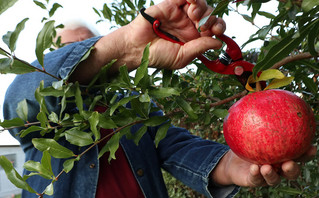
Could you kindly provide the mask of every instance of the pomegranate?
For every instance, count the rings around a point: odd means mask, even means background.
[[[255,92],[245,96],[233,105],[229,110],[229,115],[225,118],[223,127],[225,139],[230,148],[240,157],[255,164],[278,164],[285,161],[296,159],[306,152],[310,147],[315,135],[315,117],[309,105],[299,97],[291,92],[283,90],[273,89],[270,90]]]

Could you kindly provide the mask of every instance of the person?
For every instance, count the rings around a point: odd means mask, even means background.
[[[98,31],[82,20],[69,20],[65,22],[63,22],[64,26],[62,29],[57,29],[57,34],[55,39],[56,41],[59,37],[61,38],[60,42],[62,43],[60,44],[69,44],[85,40],[89,38],[95,37],[100,35]]]
[[[148,132],[143,137],[138,146],[130,140],[123,137],[120,141],[120,147],[116,154],[116,159],[109,164],[98,158],[98,146],[92,149],[81,158],[70,172],[66,174],[62,174],[58,181],[54,183],[54,197],[59,198],[130,197],[145,197],[158,198],[169,197],[162,177],[161,168],[165,169],[175,177],[192,188],[208,197],[232,197],[238,192],[239,186],[247,187],[274,186],[280,183],[282,177],[289,179],[296,179],[300,174],[300,168],[297,162],[291,160],[282,164],[280,174],[269,165],[258,165],[250,163],[240,158],[226,146],[212,141],[205,140],[191,134],[185,129],[171,126],[168,131],[166,137],[159,143],[158,147],[154,147],[154,139],[157,127],[148,128]],[[94,37],[83,41],[70,44],[45,55],[45,65],[46,71],[73,82],[77,81],[83,85],[88,84],[104,65],[117,58],[117,60],[108,72],[110,78],[117,73],[120,66],[126,64],[130,71],[135,70],[140,64],[143,51],[146,45],[150,42],[149,67],[172,69],[179,69],[184,67],[196,57],[209,49],[217,49],[221,47],[221,42],[211,36],[221,34],[225,31],[226,25],[222,19],[211,16],[202,28],[201,34],[197,31],[199,20],[211,13],[212,9],[204,0],[188,0],[189,4],[184,0],[166,0],[158,4],[147,8],[145,12],[149,15],[160,20],[162,24],[161,28],[165,31],[173,34],[186,44],[182,46],[159,38],[152,30],[151,24],[140,15],[129,24],[111,33],[101,37]],[[5,119],[11,119],[17,117],[15,110],[18,103],[26,97],[29,110],[29,122],[35,121],[39,108],[33,93],[38,86],[40,81],[44,80],[44,86],[50,86],[55,79],[49,76],[35,72],[17,76],[7,91],[4,106],[4,113]],[[41,161],[42,153],[32,146],[32,138],[41,136],[35,133],[31,133],[23,138],[16,136],[26,154],[26,160]],[[28,179],[28,183],[40,193],[51,182],[36,176]],[[47,107],[49,111],[59,112],[60,98],[55,98],[47,101]],[[52,158],[52,169],[56,175],[62,170],[64,160]],[[65,139],[59,138],[59,143],[75,152],[80,152],[85,149],[70,144]],[[309,161],[316,153],[316,147],[311,147],[298,161]],[[89,58],[79,63],[83,55],[94,46]],[[23,190],[22,197],[32,198],[37,196]],[[131,128],[131,132],[136,132],[142,125],[136,125]],[[17,128],[10,131],[14,136],[18,132]],[[153,115],[162,115],[162,112],[154,112]],[[33,65],[41,67],[36,60]]]

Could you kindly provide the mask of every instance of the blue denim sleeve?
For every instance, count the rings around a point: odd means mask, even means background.
[[[221,187],[209,185],[209,180],[210,174],[220,160],[230,148],[228,146],[209,140],[205,140],[197,136],[191,135],[189,131],[183,128],[172,126],[168,131],[166,137],[160,142],[157,150],[161,159],[162,167],[176,178],[181,181],[186,185],[208,197],[221,198],[232,198],[239,191],[239,187],[235,185]],[[153,129],[152,133],[156,133],[156,129]]]
[[[89,50],[101,37],[93,37],[95,38],[88,39],[84,41],[80,42],[78,42],[75,46],[71,48],[69,55],[64,60],[63,58],[63,62],[58,72],[59,77],[63,78],[61,79],[65,79],[69,76],[79,63],[79,62],[86,54]]]

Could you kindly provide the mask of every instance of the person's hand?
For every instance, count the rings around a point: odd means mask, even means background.
[[[151,25],[141,14],[129,25],[132,42],[135,48],[144,48],[147,43],[151,42],[150,53],[150,66],[158,68],[179,69],[184,67],[188,64],[195,58],[209,49],[217,49],[221,47],[221,42],[211,37],[213,36],[223,34],[226,28],[225,22],[221,19],[214,16],[210,17],[206,24],[201,27],[201,33],[197,31],[199,21],[203,18],[211,13],[213,9],[207,5],[205,0],[189,0],[189,5],[186,0],[166,0],[159,4],[146,9],[145,13],[160,21],[162,30],[175,36],[186,44],[182,46],[163,39],[157,36],[154,32]]]
[[[223,34],[226,28],[225,21],[212,15],[201,28],[201,34],[197,30],[199,21],[210,14],[213,9],[207,5],[205,0],[189,0],[190,5],[184,0],[166,0],[161,3],[150,7],[145,10],[145,13],[160,21],[162,30],[175,36],[185,43],[184,45],[173,43],[157,36],[154,32],[151,24],[140,14],[129,24],[103,37],[94,45],[94,49],[90,54],[89,58],[79,64],[77,68],[70,77],[70,81],[78,81],[82,84],[87,84],[100,70],[104,66],[115,59],[117,60],[108,71],[108,75],[111,76],[118,72],[120,66],[126,65],[129,71],[131,71],[139,67],[144,49],[148,43],[151,43],[149,59],[149,64],[151,67],[171,69],[179,69],[184,67],[189,64],[192,60],[209,49],[215,49],[220,48],[223,44],[218,40],[211,37],[214,35],[219,35]]]
[[[281,181],[281,176],[289,180],[293,180],[297,179],[300,175],[300,167],[297,162],[305,162],[311,160],[316,154],[317,148],[313,145],[303,156],[299,158],[294,161],[287,161],[281,164],[280,170],[275,170],[274,166],[268,165],[262,165],[260,166],[246,161],[240,158],[234,153],[231,150],[227,153],[225,155],[211,174],[213,180],[215,184],[222,185],[229,185],[233,184],[244,187],[274,186],[279,184]]]

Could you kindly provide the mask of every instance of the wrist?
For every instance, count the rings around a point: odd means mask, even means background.
[[[231,151],[228,151],[220,160],[210,175],[212,180],[211,183],[215,186],[223,186],[232,185],[233,183],[232,181],[227,167],[230,165]]]

